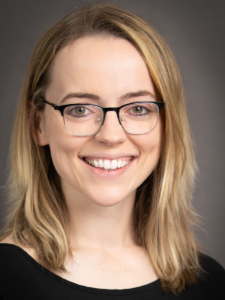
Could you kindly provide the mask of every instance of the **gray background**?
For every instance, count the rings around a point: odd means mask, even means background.
[[[196,144],[196,157],[199,168],[194,195],[194,206],[203,219],[202,229],[197,229],[196,233],[206,252],[217,260],[225,267],[225,240],[224,236],[225,222],[225,155],[225,107],[224,94],[225,78],[224,74],[225,68],[225,39],[224,35],[225,25],[225,1],[189,0],[120,0],[118,1],[110,1],[138,14],[155,27],[164,38],[170,47],[178,63],[183,80],[187,104],[187,109],[191,127]],[[0,7],[0,132],[1,141],[0,154],[0,227],[3,225],[7,201],[5,186],[8,172],[8,154],[10,138],[17,102],[29,59],[36,43],[41,34],[62,17],[81,3],[87,3],[87,1],[63,0],[0,0]]]

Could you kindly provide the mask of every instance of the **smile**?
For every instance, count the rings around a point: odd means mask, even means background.
[[[117,170],[115,169],[123,168],[131,162],[132,158],[133,157],[127,157],[125,158],[121,158],[112,160],[104,159],[94,159],[84,158],[85,162],[92,166],[96,168],[100,168],[106,171]]]

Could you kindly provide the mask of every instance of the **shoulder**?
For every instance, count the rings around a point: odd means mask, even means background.
[[[37,261],[38,260],[37,257],[35,250],[33,248],[27,247],[17,243],[13,240],[11,236],[8,236],[8,237],[0,241],[0,258],[3,251],[4,252],[6,248],[9,249],[11,249],[10,253],[13,252],[18,254],[19,253],[24,253],[22,252],[24,251],[30,256]]]
[[[221,277],[225,276],[225,270],[223,266],[221,264],[211,257],[205,254],[201,253],[199,257],[200,264],[202,268],[205,272],[207,274],[211,276],[212,277],[216,277],[221,276]]]
[[[14,291],[11,290],[22,290],[26,287],[26,283],[31,284],[30,279],[31,281],[31,275],[35,269],[35,268],[29,258],[27,253],[21,248],[13,244],[7,243],[0,243],[0,271],[1,269],[0,276],[0,290],[3,296]]]
[[[42,272],[42,266],[37,263],[25,250],[18,246],[10,243],[6,243],[6,241],[2,241],[0,244],[0,298],[7,299],[48,299],[42,297],[41,292],[46,289],[48,276]],[[42,291],[40,291],[40,280],[43,280]]]
[[[0,277],[5,276],[8,272],[9,274],[13,271],[17,272],[19,269],[21,273],[24,269],[26,269],[28,265],[31,265],[31,262],[35,262],[35,261],[25,250],[18,246],[14,244],[6,243],[0,243],[0,269],[4,272],[0,272]]]
[[[202,272],[197,284],[200,291],[202,295],[203,299],[219,299],[224,292],[223,292],[225,284],[225,270],[221,264],[211,257],[205,254],[201,253],[199,257],[199,261],[202,268]]]

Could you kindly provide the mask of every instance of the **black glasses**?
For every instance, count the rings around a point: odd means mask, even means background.
[[[157,125],[161,108],[165,106],[165,102],[147,101],[139,102],[135,102],[123,105],[119,107],[110,107],[104,108],[100,106],[96,105],[83,103],[63,105],[58,106],[43,99],[43,102],[52,106],[56,110],[60,111],[64,121],[65,128],[69,134],[76,136],[90,136],[96,134],[104,123],[105,118],[107,111],[116,111],[119,123],[126,132],[133,135],[144,134],[151,132]]]

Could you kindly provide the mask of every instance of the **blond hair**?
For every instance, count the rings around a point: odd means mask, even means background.
[[[145,248],[161,281],[164,291],[180,292],[185,286],[196,281],[200,270],[198,257],[200,251],[193,232],[193,227],[198,220],[191,203],[191,197],[196,167],[187,117],[181,80],[176,63],[169,49],[161,37],[148,23],[138,16],[126,10],[111,4],[93,4],[78,9],[65,17],[47,31],[40,39],[35,49],[31,59],[22,91],[11,140],[11,161],[10,192],[11,204],[3,234],[1,239],[11,234],[15,242],[34,248],[40,262],[45,266],[53,270],[65,271],[64,264],[65,258],[70,252],[69,241],[67,231],[68,214],[61,187],[59,177],[52,163],[49,146],[40,147],[31,133],[35,125],[35,115],[37,111],[43,109],[40,99],[44,94],[49,82],[49,70],[56,53],[69,43],[85,36],[104,35],[110,35],[123,38],[131,42],[141,54],[148,68],[161,99],[165,100],[163,140],[160,159],[155,170],[137,190],[134,212],[134,219],[135,236],[137,243]],[[31,107],[29,100],[33,103]]]

